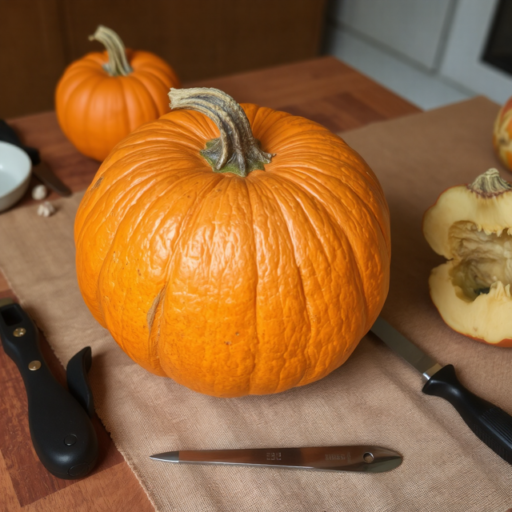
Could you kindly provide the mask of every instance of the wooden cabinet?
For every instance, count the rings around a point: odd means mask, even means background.
[[[60,29],[58,0],[0,0],[0,118],[12,117],[52,108],[55,85],[66,64],[65,43]]]
[[[100,23],[117,31],[127,46],[155,52],[170,63],[183,81],[196,80],[311,58],[319,54],[326,0],[0,0],[0,119],[52,109],[55,86],[66,65],[88,52],[102,49],[98,43],[87,40]]]

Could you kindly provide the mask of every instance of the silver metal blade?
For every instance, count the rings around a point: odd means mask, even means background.
[[[402,463],[402,455],[392,450],[376,446],[355,446],[314,447],[300,448],[277,448],[189,451],[175,451],[152,455],[152,460],[177,463],[239,465],[250,466],[339,471],[364,472],[377,473],[393,470]]]
[[[33,172],[40,181],[45,185],[57,193],[62,196],[67,196],[71,195],[72,191],[56,176],[49,166],[45,161],[41,161],[38,165],[35,165],[32,169]]]
[[[387,346],[421,372],[425,380],[429,380],[436,372],[443,367],[406,338],[383,319],[379,317],[371,328],[371,332],[378,336]]]
[[[179,460],[179,451],[172,451],[170,452],[166,452],[150,456],[151,459],[166,462],[177,463],[181,462]]]

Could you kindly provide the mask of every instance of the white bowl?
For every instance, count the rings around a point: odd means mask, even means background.
[[[0,212],[6,210],[22,198],[28,187],[30,179],[32,165],[29,156],[20,148],[12,144],[0,141]]]

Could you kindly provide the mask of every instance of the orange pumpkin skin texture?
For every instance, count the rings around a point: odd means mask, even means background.
[[[313,121],[247,103],[242,107],[263,150],[275,154],[263,170],[254,170],[245,177],[215,172],[199,152],[220,133],[215,124],[201,113],[178,109],[140,128],[123,140],[103,163],[80,204],[75,223],[76,263],[80,291],[91,312],[132,359],[154,374],[165,375],[198,392],[221,397],[276,393],[321,379],[344,363],[376,319],[387,295],[389,281],[390,241],[388,208],[378,180],[362,158],[341,139]]]
[[[127,60],[133,71],[125,76],[111,76],[103,67],[110,61],[107,52],[97,52],[91,53],[74,62],[66,69],[57,86],[55,99],[57,119],[64,134],[81,153],[102,162],[117,143],[142,124],[154,120],[169,111],[167,94],[170,87],[179,87],[180,83],[173,69],[159,57],[149,52],[127,50]]]
[[[493,146],[496,153],[501,161],[506,167],[508,170],[512,170],[512,97],[501,108],[495,122],[493,132]]]

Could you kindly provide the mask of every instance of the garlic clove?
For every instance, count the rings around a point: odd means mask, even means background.
[[[40,216],[45,217],[49,217],[55,213],[56,209],[54,205],[48,201],[44,202],[38,206],[37,213]]]
[[[48,194],[47,188],[43,184],[39,184],[32,189],[32,198],[35,200],[42,200],[46,198]]]

